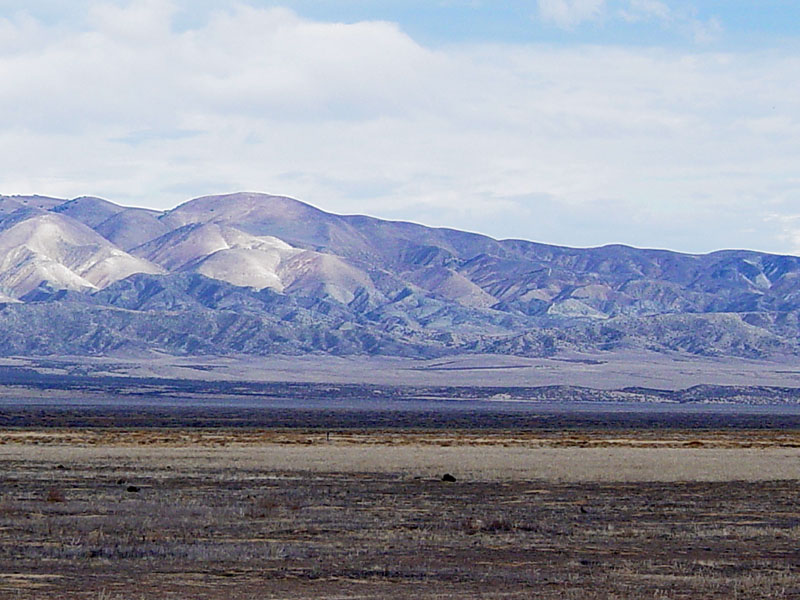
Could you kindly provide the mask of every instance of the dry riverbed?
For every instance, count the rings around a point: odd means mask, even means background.
[[[411,598],[797,598],[800,591],[800,431],[705,431],[455,432],[218,430],[23,429],[0,431],[0,599],[82,598],[91,599]],[[456,482],[441,482],[443,473],[453,474]]]

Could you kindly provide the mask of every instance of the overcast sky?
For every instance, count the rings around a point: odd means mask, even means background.
[[[198,195],[246,190],[293,196],[335,213],[359,213],[573,246],[618,243],[696,252],[735,247],[800,254],[800,3],[795,0],[516,0],[344,0],[287,2],[204,0],[0,0],[0,194],[95,195],[126,204],[166,209]]]

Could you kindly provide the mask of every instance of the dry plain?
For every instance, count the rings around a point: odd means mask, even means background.
[[[345,431],[241,429],[18,429],[0,431],[0,599],[77,598],[95,599],[406,598],[798,598],[800,588],[800,432],[767,430],[429,431]],[[454,474],[456,482],[441,482],[443,473]]]

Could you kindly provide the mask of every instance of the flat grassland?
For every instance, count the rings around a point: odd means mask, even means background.
[[[800,430],[740,430],[420,431],[213,429],[25,428],[0,431],[0,599],[114,599],[397,598],[741,599],[800,598]],[[441,481],[444,472],[455,476],[455,482]]]

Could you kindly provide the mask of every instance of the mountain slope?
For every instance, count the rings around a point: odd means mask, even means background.
[[[49,210],[64,203],[64,199],[60,199],[43,196],[8,196],[0,195],[0,215],[8,214],[22,208],[37,208],[45,210]]]
[[[135,208],[128,208],[111,216],[94,227],[95,231],[114,244],[124,250],[129,252],[134,248],[169,232],[170,228],[159,219],[161,213],[145,209]]]
[[[328,296],[345,303],[350,302],[360,289],[373,290],[374,286],[368,275],[337,256],[296,248],[273,236],[256,236],[216,221],[205,223],[190,223],[177,228],[132,250],[133,253],[174,272],[194,272],[239,286],[290,292],[316,296]]]
[[[76,290],[95,290],[135,273],[158,273],[162,271],[154,265],[125,253],[87,227],[67,217],[38,209],[22,208],[10,214],[0,222],[0,288],[13,297],[21,297],[44,283],[52,287]]]
[[[50,209],[54,213],[65,215],[86,225],[91,228],[94,228],[98,225],[111,217],[124,211],[125,209],[111,202],[95,197],[79,197],[60,204]]]

